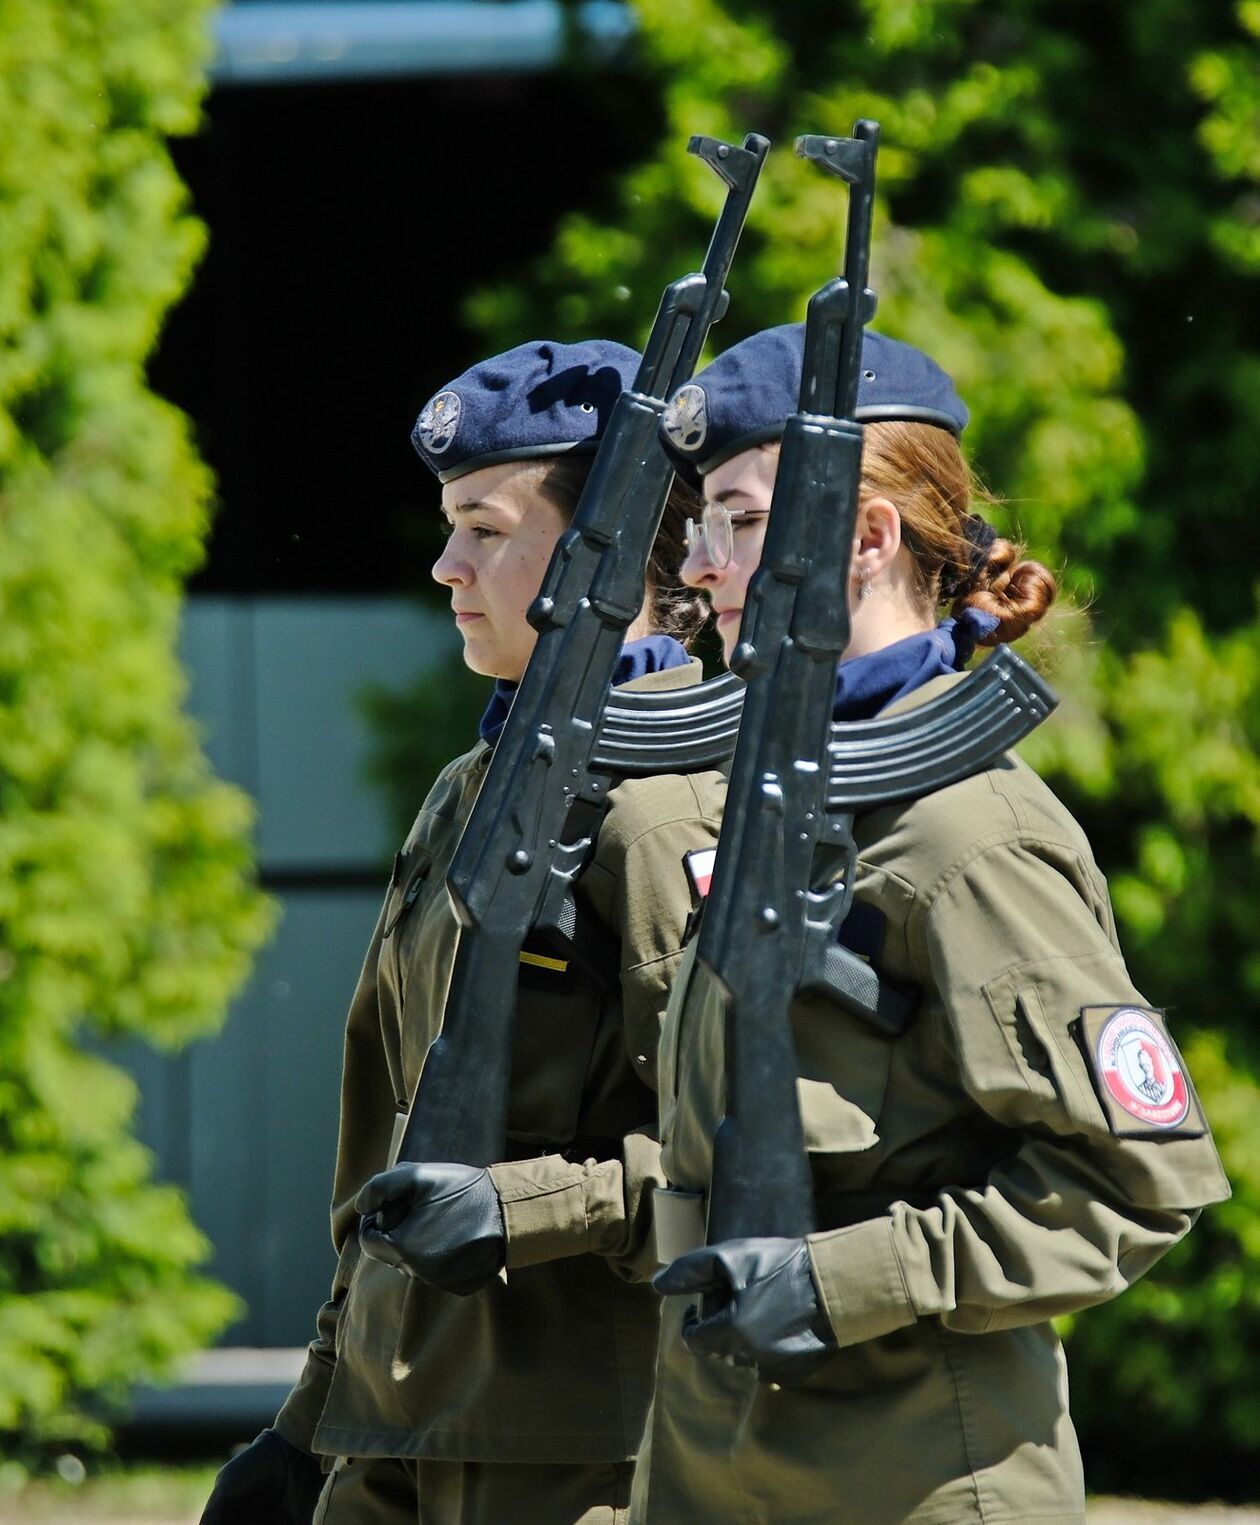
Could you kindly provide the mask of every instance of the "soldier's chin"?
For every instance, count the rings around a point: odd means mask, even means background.
[[[716,621],[717,631],[722,644],[724,659],[728,666],[734,650],[738,643],[742,619],[742,609],[722,613]]]
[[[495,643],[471,638],[465,632],[463,658],[466,666],[473,672],[489,678],[519,682],[523,675],[524,661],[518,658],[514,660],[499,649]]]
[[[488,644],[465,632],[461,632],[464,642],[463,659],[466,666],[473,672],[486,677],[495,678],[502,676],[495,661],[493,652],[487,649]]]

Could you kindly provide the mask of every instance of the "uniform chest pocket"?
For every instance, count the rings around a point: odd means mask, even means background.
[[[417,956],[417,943],[425,940],[420,928],[435,892],[444,894],[443,871],[435,862],[433,850],[429,843],[409,844],[395,859],[391,890],[384,921],[380,971],[385,991],[392,995],[397,1011],[401,1012],[406,995],[413,963]]]
[[[516,1013],[513,1032],[511,1080],[508,1128],[514,1140],[541,1145],[566,1145],[585,1130],[581,1124],[584,1101],[598,1052],[604,1022],[613,1019],[595,986],[560,959],[526,953],[519,967]]]
[[[808,1150],[818,1153],[863,1151],[877,1143],[895,1047],[903,1030],[912,1023],[919,996],[905,981],[907,966],[904,927],[914,896],[914,888],[897,875],[863,860],[859,863],[856,898],[839,938],[847,952],[873,964],[892,989],[906,997],[894,1019],[879,1021],[856,1016],[820,992],[803,993],[793,1007],[793,1025],[799,1065],[798,1091]]]
[[[431,865],[427,857],[419,864],[408,864],[404,855],[399,853],[395,871],[398,878],[385,919],[383,936],[385,940],[394,938],[401,924],[413,908],[424,888],[428,878]]]
[[[878,1127],[889,1079],[894,1040],[822,996],[801,996],[793,1008],[793,1024],[799,1068],[798,1094],[808,1151],[815,1153],[840,1153],[867,1150],[879,1141]]]
[[[661,1139],[665,1146],[667,1174],[672,1182],[701,1188],[710,1178],[712,1140],[724,1112],[725,1080],[724,1006],[706,970],[696,964],[694,943],[685,952],[669,996],[659,1053],[658,1080]]]

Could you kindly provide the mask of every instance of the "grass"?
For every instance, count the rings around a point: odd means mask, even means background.
[[[127,1521],[139,1525],[195,1525],[213,1483],[218,1463],[189,1466],[150,1466],[90,1465],[81,1483],[61,1477],[26,1481],[17,1470],[0,1466],[0,1521],[5,1525],[76,1525],[80,1522]],[[77,1469],[68,1462],[64,1470],[73,1478]]]
[[[74,1481],[80,1470],[73,1458],[66,1458],[63,1470],[67,1476],[27,1481],[20,1469],[0,1463],[0,1525],[87,1525],[100,1521],[126,1522],[130,1525],[196,1525],[219,1464],[175,1465],[125,1465],[115,1462],[90,1467],[80,1481]],[[1170,1505],[1137,1500],[1096,1498],[1090,1500],[1089,1525],[1217,1525],[1260,1525],[1260,1506]]]

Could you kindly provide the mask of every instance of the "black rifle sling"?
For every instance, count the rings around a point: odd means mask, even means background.
[[[702,269],[673,282],[664,293],[634,384],[616,403],[572,523],[560,538],[538,597],[528,615],[539,636],[449,869],[446,883],[461,927],[440,1033],[427,1053],[400,1145],[399,1158],[489,1164],[503,1157],[519,955],[532,929],[561,927],[573,881],[586,859],[609,780],[592,769],[591,757],[624,633],[641,607],[646,568],[673,474],[657,433],[667,399],[694,371],[711,326],[727,307],[725,283],[768,143],[751,134],[741,147],[695,137],[688,146],[723,178],[729,188]],[[594,817],[576,837],[566,836],[566,823],[579,799],[594,807]]]

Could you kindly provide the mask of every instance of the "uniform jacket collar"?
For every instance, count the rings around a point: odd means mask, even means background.
[[[699,680],[696,675],[679,681],[674,674],[700,669],[699,661],[689,656],[685,648],[671,637],[656,635],[626,643],[619,657],[612,686],[638,690],[666,689],[689,685]],[[518,685],[514,682],[501,679],[496,681],[495,688],[479,725],[480,738],[492,748],[500,735]]]

